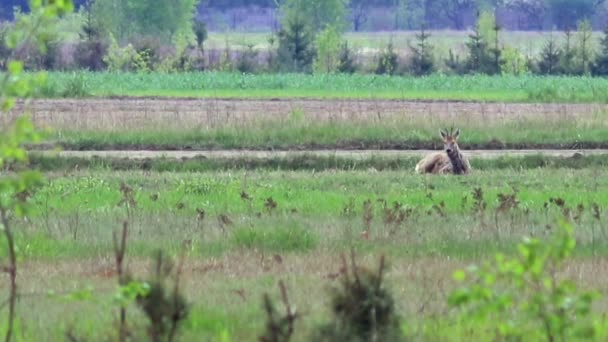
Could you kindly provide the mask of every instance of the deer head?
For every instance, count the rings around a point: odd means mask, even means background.
[[[454,151],[458,151],[458,146],[457,142],[460,132],[459,128],[458,130],[457,128],[455,132],[453,126],[449,131],[449,133],[447,129],[443,130],[439,130],[444,143],[444,148],[445,152],[450,153]]]

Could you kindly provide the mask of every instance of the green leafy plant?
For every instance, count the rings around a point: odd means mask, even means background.
[[[8,256],[8,264],[0,266],[0,270],[9,276],[8,318],[6,322],[6,330],[5,341],[11,341],[13,336],[17,298],[17,257],[13,231],[11,225],[11,218],[15,216],[21,216],[27,213],[29,206],[29,199],[34,189],[42,183],[42,176],[38,173],[29,169],[27,153],[22,145],[41,139],[28,116],[20,116],[13,125],[0,129],[0,169],[10,166],[14,172],[3,172],[0,176],[0,227],[6,241]],[[6,46],[13,51],[24,45],[35,43],[41,51],[45,50],[46,42],[43,32],[49,23],[59,15],[71,11],[73,7],[71,1],[55,1],[49,2],[34,1],[30,3],[31,16],[20,17],[11,30],[7,32]],[[27,77],[23,72],[23,62],[9,58],[7,65],[7,72],[1,75],[0,82],[0,109],[3,113],[11,110],[15,102],[15,97],[24,98],[30,97],[40,85],[43,79],[39,77]]]
[[[596,336],[598,331],[593,321],[592,310],[593,300],[597,298],[597,293],[582,291],[577,288],[576,284],[560,275],[566,261],[571,255],[576,243],[573,234],[572,226],[564,222],[549,241],[544,242],[538,239],[526,238],[518,247],[518,254],[509,258],[499,253],[493,262],[480,267],[472,266],[466,271],[456,271],[455,278],[460,281],[465,281],[466,285],[450,294],[449,304],[462,310],[463,318],[468,320],[473,319],[489,325],[488,329],[495,332],[497,339],[520,340],[524,337],[550,341],[568,341],[578,337],[588,340]]]

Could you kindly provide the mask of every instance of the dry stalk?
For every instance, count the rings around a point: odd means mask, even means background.
[[[2,223],[4,235],[6,236],[9,258],[9,265],[2,267],[2,271],[8,274],[10,281],[8,305],[9,305],[8,321],[7,332],[6,330],[5,341],[7,342],[11,341],[12,337],[15,315],[15,310],[17,295],[17,285],[16,281],[17,275],[17,265],[15,249],[14,239],[7,214],[6,208],[0,208],[0,219]]]
[[[113,232],[113,246],[115,258],[116,265],[116,269],[118,278],[119,285],[124,285],[125,281],[124,268],[123,266],[126,249],[128,226],[126,220],[123,224],[123,226],[120,243],[119,243],[116,231]],[[125,341],[127,336],[126,319],[126,308],[121,304],[120,311],[120,320],[119,337],[119,341]]]

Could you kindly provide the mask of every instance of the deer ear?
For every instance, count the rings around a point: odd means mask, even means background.
[[[447,137],[447,133],[442,130],[440,130],[440,134],[442,138],[446,138]]]
[[[460,133],[460,131],[458,128],[455,133],[453,135],[454,138],[458,138]]]

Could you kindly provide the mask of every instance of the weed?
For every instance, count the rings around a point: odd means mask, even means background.
[[[187,317],[189,310],[189,306],[180,291],[180,278],[182,274],[183,258],[181,258],[175,271],[173,263],[169,260],[159,251],[156,256],[152,278],[148,281],[149,287],[147,294],[137,296],[137,303],[146,315],[149,321],[149,334],[152,341],[173,341],[177,334],[180,323]],[[169,279],[174,272],[174,282],[172,290],[167,284],[167,279]]]
[[[394,301],[390,292],[385,288],[383,284],[386,267],[384,256],[381,257],[377,272],[373,272],[357,265],[352,251],[350,268],[344,256],[342,256],[342,267],[343,273],[340,287],[332,290],[332,311],[333,321],[321,327],[315,339],[322,341],[395,341],[400,340],[399,320],[395,312]]]
[[[279,281],[279,286],[281,293],[281,298],[286,310],[285,315],[279,318],[275,308],[268,294],[264,294],[263,301],[264,299],[264,309],[267,315],[266,330],[264,334],[258,339],[262,342],[288,342],[291,338],[294,332],[294,325],[296,320],[300,317],[296,311],[291,307],[287,293],[286,287],[282,281]]]

